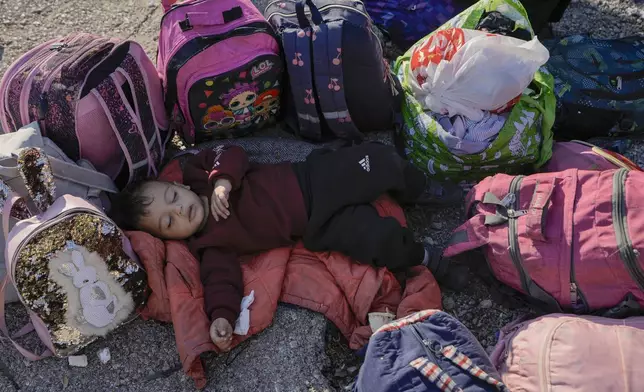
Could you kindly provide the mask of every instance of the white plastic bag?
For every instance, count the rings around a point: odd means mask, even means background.
[[[529,41],[473,30],[454,28],[438,32],[426,38],[413,49],[410,64],[411,77],[410,83],[416,98],[428,110],[445,115],[463,115],[474,121],[482,120],[485,110],[498,113],[511,109],[531,82],[535,73],[549,58],[549,51],[535,38]]]

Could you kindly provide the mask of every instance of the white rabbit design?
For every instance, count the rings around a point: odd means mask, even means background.
[[[81,252],[74,250],[72,253],[72,258],[73,266],[68,263],[63,266],[65,271],[61,271],[66,275],[72,277],[74,286],[79,289],[79,293],[82,315],[85,321],[95,327],[100,328],[107,326],[114,321],[116,314],[120,309],[117,297],[112,294],[107,284],[101,281],[97,281],[97,273],[94,267],[85,265],[85,261]]]

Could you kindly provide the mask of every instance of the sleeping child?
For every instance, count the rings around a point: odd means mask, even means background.
[[[136,184],[118,195],[112,205],[113,220],[124,229],[145,231],[161,239],[187,240],[188,246],[200,262],[206,312],[212,322],[210,332],[213,342],[222,350],[228,350],[232,340],[233,326],[239,314],[243,290],[241,267],[236,257],[291,245],[300,239],[309,251],[338,251],[359,262],[396,271],[419,265],[427,265],[439,281],[446,275],[439,251],[426,244],[415,241],[412,231],[403,227],[393,218],[380,216],[370,203],[386,192],[401,204],[418,203],[442,206],[458,203],[462,200],[462,190],[459,186],[436,183],[399,156],[393,147],[377,143],[365,143],[333,151],[316,149],[301,163],[250,164],[245,150],[235,146],[207,149],[189,158],[184,167],[182,184],[151,180]]]

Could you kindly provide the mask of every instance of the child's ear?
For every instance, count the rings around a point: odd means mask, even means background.
[[[177,182],[173,182],[174,185],[182,188],[190,190],[190,187],[184,184],[182,184]]]

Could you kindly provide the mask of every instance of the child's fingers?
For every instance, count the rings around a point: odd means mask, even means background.
[[[219,195],[218,196],[218,203],[220,211],[225,214],[221,216],[226,219],[229,214],[230,214],[228,210],[228,202],[225,194],[221,194]]]
[[[226,208],[227,209],[229,208],[228,195],[224,193],[223,195],[222,193],[222,201],[224,205]]]
[[[212,214],[216,221],[218,221],[221,214],[219,210],[219,205],[218,207],[217,200],[218,200],[216,197],[212,199],[211,206],[211,210]]]
[[[228,212],[221,198],[221,196],[219,196],[217,200],[217,204],[220,215],[223,219],[226,219],[228,216]]]

